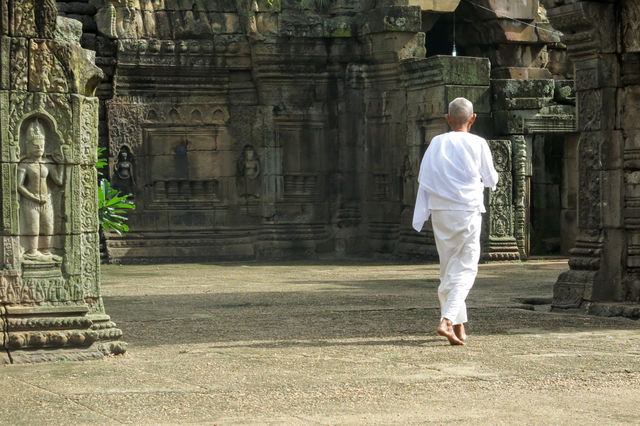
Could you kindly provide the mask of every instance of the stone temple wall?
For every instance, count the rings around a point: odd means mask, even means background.
[[[640,318],[640,197],[640,119],[640,6],[637,1],[627,0],[612,2],[578,1],[550,1],[545,1],[552,23],[563,31],[568,53],[575,65],[575,73],[579,138],[578,161],[579,169],[578,184],[580,188],[578,200],[578,236],[569,261],[570,270],[560,276],[554,287],[553,308],[557,310],[586,309],[595,314],[618,315]]]
[[[94,53],[80,47],[81,27],[77,21],[57,17],[55,5],[50,1],[14,0],[0,3],[0,165],[1,170],[0,199],[2,213],[0,231],[0,321],[3,333],[1,363],[13,363],[65,359],[71,360],[100,358],[107,354],[124,352],[125,344],[118,340],[122,333],[105,313],[100,292],[100,266],[98,245],[97,182],[98,100],[92,95],[102,76],[101,70],[94,65]]]
[[[548,212],[547,196],[536,211],[529,204],[532,182],[538,187],[559,188],[562,184],[534,177],[533,152],[546,152],[574,131],[572,84],[559,36],[551,27],[537,1],[524,2],[521,7],[507,1],[336,0],[325,9],[295,1],[192,1],[92,0],[88,2],[59,2],[60,12],[83,21],[83,45],[97,51],[97,62],[107,75],[97,90],[100,101],[100,141],[109,148],[111,184],[134,195],[137,208],[130,220],[132,231],[124,236],[107,235],[107,249],[112,262],[187,261],[201,259],[278,258],[368,254],[423,257],[436,254],[429,228],[419,235],[409,227],[420,158],[433,135],[448,130],[444,118],[447,103],[458,95],[472,99],[480,116],[474,130],[490,140],[504,178],[499,191],[488,198],[489,213],[485,221],[484,256],[488,259],[517,259],[529,256],[530,211]],[[457,56],[430,56],[427,45],[451,53],[454,21]],[[571,197],[563,197],[563,207],[571,217]],[[561,197],[550,197],[559,212]]]

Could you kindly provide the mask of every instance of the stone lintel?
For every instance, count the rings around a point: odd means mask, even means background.
[[[615,5],[611,3],[588,1],[578,1],[573,3],[547,9],[547,15],[553,26],[564,33],[563,40],[567,45],[568,54],[574,62],[597,57],[601,53],[614,53],[617,47],[614,15],[615,11]]]
[[[506,67],[494,68],[491,74],[492,78],[499,79],[531,80],[547,80],[552,78],[550,71],[544,68],[534,67],[520,67],[512,66],[510,67]]]
[[[525,80],[507,79],[502,79],[492,78],[491,81],[492,90],[497,94],[499,93],[501,98],[552,98],[554,91],[554,79],[548,79]]]
[[[426,86],[449,85],[487,86],[491,83],[489,79],[491,67],[489,60],[487,58],[465,57],[441,55],[438,55],[424,59],[409,59],[401,62],[401,68],[403,72],[403,79],[406,87],[423,85]]]
[[[491,114],[489,88],[485,86],[473,86],[443,85],[445,86],[431,87],[426,89],[408,90],[407,101],[410,109],[409,116],[422,119],[426,119],[443,118],[448,111],[448,105],[450,101],[458,97],[465,97],[473,103],[474,111],[479,114]]]
[[[535,27],[525,22],[517,21],[507,18],[494,19],[476,22],[462,30],[465,34],[464,38],[471,41],[475,44],[488,45],[494,45],[498,43],[526,45],[541,45],[560,42],[560,33],[552,29],[550,25],[546,24],[537,24]]]
[[[418,6],[393,6],[377,8],[361,13],[359,17],[360,21],[360,33],[364,35],[387,32],[418,32],[422,31],[421,8]]]

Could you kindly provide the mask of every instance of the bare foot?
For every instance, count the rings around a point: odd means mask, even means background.
[[[440,323],[437,329],[437,334],[442,335],[440,336],[446,337],[451,345],[464,345],[464,342],[457,337],[453,330],[452,324],[451,320],[447,319],[448,318],[443,318]]]
[[[457,325],[453,325],[453,331],[457,338],[462,341],[466,341],[467,336],[466,333],[465,328],[463,324],[459,324]]]

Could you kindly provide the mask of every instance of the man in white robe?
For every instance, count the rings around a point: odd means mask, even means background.
[[[452,345],[463,345],[466,338],[464,323],[468,321],[465,300],[475,280],[480,254],[481,213],[485,212],[483,191],[486,186],[495,190],[499,177],[494,167],[490,150],[486,140],[469,132],[476,118],[472,103],[464,98],[456,98],[449,105],[449,112],[445,117],[453,130],[433,138],[423,158],[418,179],[419,185],[412,226],[419,232],[431,215],[433,230],[440,261],[440,283],[438,290],[441,309],[441,320],[436,333],[447,338]]]

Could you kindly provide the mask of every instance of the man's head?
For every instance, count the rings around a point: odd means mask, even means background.
[[[454,131],[461,131],[468,132],[476,117],[473,111],[473,104],[465,98],[459,97],[450,102],[446,119]]]

